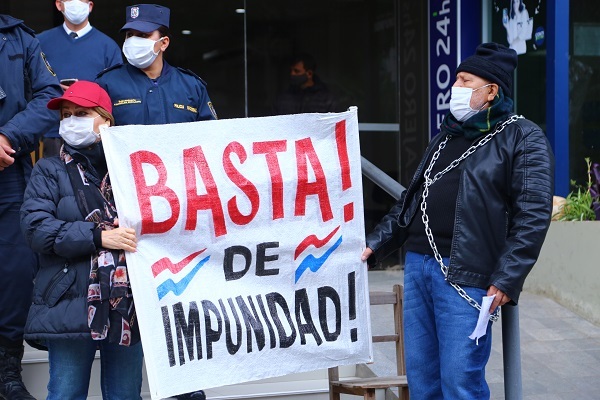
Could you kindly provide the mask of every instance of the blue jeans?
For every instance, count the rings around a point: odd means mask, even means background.
[[[463,299],[445,279],[438,263],[433,256],[407,252],[405,263],[404,286],[404,326],[407,375],[411,400],[436,400],[440,399],[465,400],[489,399],[490,393],[485,377],[485,368],[491,352],[491,323],[489,323],[487,334],[480,338],[478,344],[469,338],[476,325],[479,312]],[[473,287],[461,286],[469,295],[479,303],[488,290]],[[447,266],[450,260],[443,258],[444,262]]]
[[[141,342],[129,347],[110,343],[106,340],[95,341],[90,338],[78,340],[72,339],[48,340],[50,378],[48,385],[48,395],[47,400],[87,400],[92,365],[96,352],[96,348],[100,348],[101,382],[101,392],[104,400],[130,400],[141,399],[143,352]]]

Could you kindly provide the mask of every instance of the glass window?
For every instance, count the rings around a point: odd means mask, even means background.
[[[254,0],[247,2],[246,19],[246,30],[248,81],[248,111],[250,116],[271,115],[279,94],[287,89],[289,84],[291,60],[296,53],[309,53],[316,62],[316,74],[335,96],[341,111],[352,105],[358,105],[360,120],[364,122],[397,122],[396,82],[397,78],[394,6],[393,0],[363,1],[310,1],[296,2],[276,0]],[[194,33],[185,40],[194,46],[186,46],[185,64],[203,76],[209,83],[209,90],[220,115],[225,118],[244,116],[244,14],[238,14],[235,7],[220,4],[215,8],[211,7],[211,16],[194,29],[199,32],[196,40]],[[195,16],[182,10],[180,17],[186,26],[199,25]]]
[[[546,11],[545,1],[540,0],[493,0],[492,15],[492,41],[506,45],[515,50],[519,56],[513,91],[513,98],[515,102],[515,111],[536,123],[544,130],[546,125]]]
[[[585,2],[571,2],[570,11],[570,36],[571,40],[570,49],[571,54],[569,66],[569,102],[570,138],[569,142],[570,164],[570,178],[575,180],[578,184],[583,185],[587,184],[587,167],[584,159],[589,156],[592,162],[600,162],[600,100],[597,94],[600,88],[600,10],[592,5]]]

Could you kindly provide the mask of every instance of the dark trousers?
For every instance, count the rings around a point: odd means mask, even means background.
[[[24,328],[32,299],[33,280],[37,267],[37,257],[26,243],[20,229],[19,211],[21,203],[0,203],[0,321],[0,345],[18,344],[22,342]]]

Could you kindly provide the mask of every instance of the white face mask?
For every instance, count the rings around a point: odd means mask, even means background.
[[[60,120],[59,134],[64,140],[68,144],[74,148],[85,148],[95,143],[100,138],[100,134],[94,132],[94,122],[96,118],[100,117],[100,115],[92,118],[88,117],[81,117],[73,116]]]
[[[154,44],[165,39],[162,37],[156,41],[151,39],[143,38],[135,36],[131,36],[124,41],[123,48],[123,52],[130,64],[138,68],[143,69],[150,66],[158,56],[159,52],[154,53]]]
[[[486,103],[485,103],[478,109],[472,109],[470,105],[471,99],[473,92],[487,86],[492,84],[487,84],[478,88],[474,89],[463,87],[451,87],[450,111],[457,120],[462,122],[465,121],[483,109]]]
[[[89,14],[89,3],[78,0],[72,0],[68,1],[63,1],[64,11],[63,13],[68,21],[75,25],[78,25],[82,23],[88,18]]]

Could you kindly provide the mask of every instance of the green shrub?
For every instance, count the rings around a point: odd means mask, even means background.
[[[577,185],[575,181],[571,179],[571,186],[575,187],[576,191],[571,191],[566,198],[566,202],[563,208],[563,214],[560,220],[563,221],[592,221],[596,220],[596,215],[593,207],[593,203],[596,199],[591,195],[590,188],[592,187],[591,164],[590,158],[585,158],[588,169],[588,178],[587,187]]]

